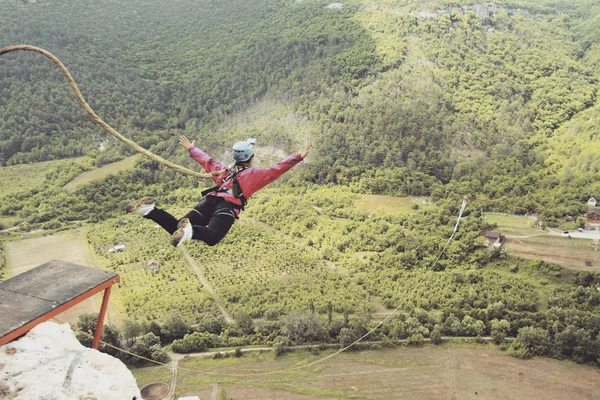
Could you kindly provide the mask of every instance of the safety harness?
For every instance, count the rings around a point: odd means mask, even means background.
[[[241,205],[233,204],[233,209],[243,210],[247,202],[237,179],[237,174],[248,168],[248,166],[242,165],[235,165],[230,171],[230,173],[217,185],[213,187],[207,189],[201,192],[203,197],[210,193],[215,192],[228,192],[241,201]],[[232,189],[227,189],[222,187],[226,182],[232,180]]]

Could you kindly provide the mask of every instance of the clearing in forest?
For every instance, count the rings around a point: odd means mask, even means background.
[[[368,212],[377,212],[389,214],[403,214],[414,213],[419,209],[431,204],[427,197],[414,197],[410,196],[406,197],[397,197],[381,195],[361,195],[356,204],[358,210]]]
[[[57,160],[53,161],[48,161],[29,164],[23,164],[12,166],[0,167],[0,193],[3,195],[8,195],[23,190],[34,188],[42,184],[48,171],[60,163],[64,162],[64,160]]]
[[[7,254],[10,268],[7,277],[12,277],[52,260],[60,260],[90,267],[94,267],[90,254],[87,250],[80,229],[59,234],[29,238],[6,243]],[[98,313],[103,294],[101,293],[60,314],[57,319],[62,322],[76,323],[80,314],[88,313]],[[110,307],[106,322],[110,323]]]
[[[523,216],[499,214],[492,214],[486,213],[484,216],[485,222],[498,224],[495,230],[500,232],[504,235],[509,236],[519,236],[542,235],[548,235],[547,231],[542,230],[536,227],[535,219]]]
[[[600,269],[600,246],[591,239],[582,239],[551,235],[546,231],[535,227],[535,221],[529,217],[498,214],[485,214],[486,222],[497,223],[495,230],[508,237],[504,245],[509,254],[524,258],[544,261],[557,264],[570,269],[595,271]]]
[[[286,373],[276,373],[321,359],[331,353],[327,351],[314,355],[308,351],[296,351],[274,359],[272,353],[248,353],[242,357],[217,360],[205,358],[191,358],[180,361],[181,368],[177,373],[176,397],[195,396],[209,399],[216,385],[227,394],[227,398],[296,400],[325,399],[466,399],[527,400],[566,399],[591,399],[600,397],[599,377],[596,368],[543,358],[521,360],[510,356],[493,347],[463,348],[452,346],[402,347],[372,351],[354,351],[343,353],[310,367]],[[140,386],[159,380],[169,381],[170,369],[147,368],[133,371]],[[270,375],[260,375],[266,372],[276,372]]]
[[[142,157],[140,155],[134,155],[123,160],[105,165],[91,171],[84,172],[78,176],[66,185],[65,188],[68,192],[72,192],[79,187],[88,183],[125,170],[132,168],[137,160]]]
[[[564,267],[579,270],[597,271],[600,270],[600,246],[595,242],[590,239],[580,239],[556,236],[534,236],[523,238],[509,238],[506,242],[505,246],[509,254],[530,259],[542,260],[548,262],[558,264]]]

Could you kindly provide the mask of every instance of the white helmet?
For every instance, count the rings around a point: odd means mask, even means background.
[[[233,159],[237,162],[246,162],[250,160],[254,154],[253,147],[248,141],[241,141],[234,144],[232,148],[232,153]]]

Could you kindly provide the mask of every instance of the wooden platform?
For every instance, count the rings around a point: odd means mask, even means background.
[[[115,273],[61,261],[53,260],[0,283],[0,345],[7,343],[28,331],[38,324],[52,318],[78,303],[100,292],[105,289],[104,299],[99,319],[99,328],[102,324],[111,286],[120,281],[119,275]]]

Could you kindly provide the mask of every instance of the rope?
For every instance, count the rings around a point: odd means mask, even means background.
[[[61,70],[67,79],[69,84],[73,90],[79,102],[91,117],[98,124],[113,137],[126,144],[138,152],[160,163],[169,168],[185,174],[201,178],[208,179],[212,176],[219,175],[222,171],[211,174],[196,172],[166,160],[159,156],[140,146],[136,143],[122,135],[101,119],[93,110],[86,101],[80,91],[70,73],[61,61],[49,52],[41,48],[28,45],[17,45],[5,47],[0,49],[0,55],[19,50],[39,52],[54,62]]]

